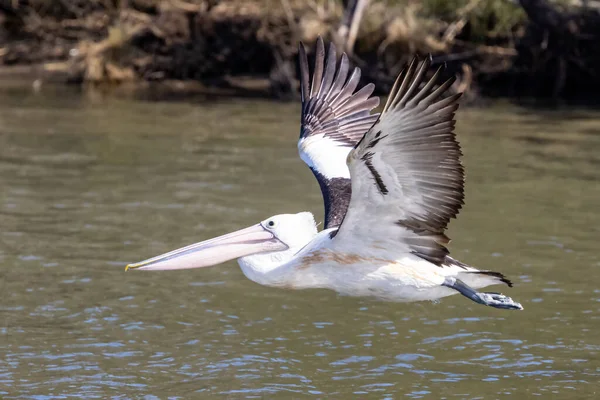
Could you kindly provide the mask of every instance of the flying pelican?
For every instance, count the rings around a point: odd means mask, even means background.
[[[320,233],[311,212],[276,215],[245,229],[184,247],[126,267],[137,270],[170,270],[208,267],[236,258],[245,276],[262,285],[291,289],[328,288],[345,295],[376,297],[383,300],[402,302],[432,300],[459,293],[480,304],[502,309],[524,309],[520,304],[499,293],[480,292],[475,289],[497,284],[513,285],[502,273],[475,269],[450,257],[446,246],[450,240],[444,233],[450,219],[456,217],[463,203],[464,170],[460,161],[461,151],[453,131],[460,93],[445,96],[454,80],[450,78],[437,87],[441,66],[428,81],[425,77],[430,65],[429,59],[419,62],[415,59],[399,76],[380,115],[370,113],[379,103],[379,98],[371,96],[375,85],[369,84],[357,91],[361,72],[356,67],[349,76],[349,58],[343,53],[338,65],[334,44],[326,54],[323,41],[319,37],[311,80],[305,46],[299,46],[302,105],[301,128],[298,146],[301,159],[309,166],[319,183],[324,198],[325,226]]]

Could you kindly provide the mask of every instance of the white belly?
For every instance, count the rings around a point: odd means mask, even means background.
[[[432,300],[458,293],[441,285],[448,274],[448,268],[441,268],[418,257],[409,254],[393,262],[377,259],[367,261],[355,256],[345,258],[338,256],[335,260],[324,257],[313,262],[286,267],[286,271],[273,275],[274,279],[267,282],[258,282],[271,286],[283,287],[292,289],[325,288],[333,290],[343,295],[373,297],[389,301],[405,302],[427,300]]]

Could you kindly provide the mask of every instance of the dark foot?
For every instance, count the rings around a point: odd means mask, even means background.
[[[493,307],[502,309],[523,310],[523,308],[521,304],[513,300],[509,297],[499,293],[494,293],[478,292],[477,294],[481,300],[481,304],[487,305]]]
[[[452,277],[448,277],[442,286],[445,286],[454,289],[466,297],[480,304],[481,304],[501,309],[524,310],[521,304],[513,300],[509,297],[499,293],[485,292],[478,292],[460,280]]]

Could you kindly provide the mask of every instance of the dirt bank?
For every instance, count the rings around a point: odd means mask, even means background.
[[[243,89],[280,97],[293,96],[296,92],[296,61],[298,40],[311,44],[320,34],[344,47],[348,39],[340,36],[354,1],[320,0],[68,0],[0,0],[0,63],[5,66],[35,65],[34,72],[39,79],[51,79],[75,84],[96,85],[113,85],[127,82],[172,81],[193,82],[192,87]],[[466,90],[472,99],[481,96],[572,98],[594,98],[600,86],[600,51],[597,45],[600,35],[600,17],[597,9],[585,7],[577,2],[534,0],[474,0],[380,1],[370,0],[362,14],[355,42],[349,50],[356,65],[363,67],[364,79],[376,82],[380,91],[386,91],[403,64],[415,53],[433,53],[435,63],[447,63],[447,73],[459,77],[454,90]]]

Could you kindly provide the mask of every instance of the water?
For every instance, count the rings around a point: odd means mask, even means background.
[[[325,290],[293,292],[262,287],[247,280],[234,262],[208,269],[157,273],[124,273],[123,265],[254,223],[273,214],[311,210],[322,220],[321,199],[317,184],[296,154],[299,105],[245,100],[173,102],[122,100],[45,87],[40,94],[16,86],[0,90],[0,397],[9,398],[221,398],[400,398],[473,399],[549,397],[571,399],[596,398],[600,389],[600,260],[597,243],[600,231],[600,112],[583,110],[537,111],[499,104],[489,109],[461,109],[458,127],[467,169],[466,206],[450,229],[452,255],[470,264],[503,272],[515,281],[514,289],[500,288],[525,306],[523,313],[483,307],[457,295],[435,303],[394,304],[340,296]]]

